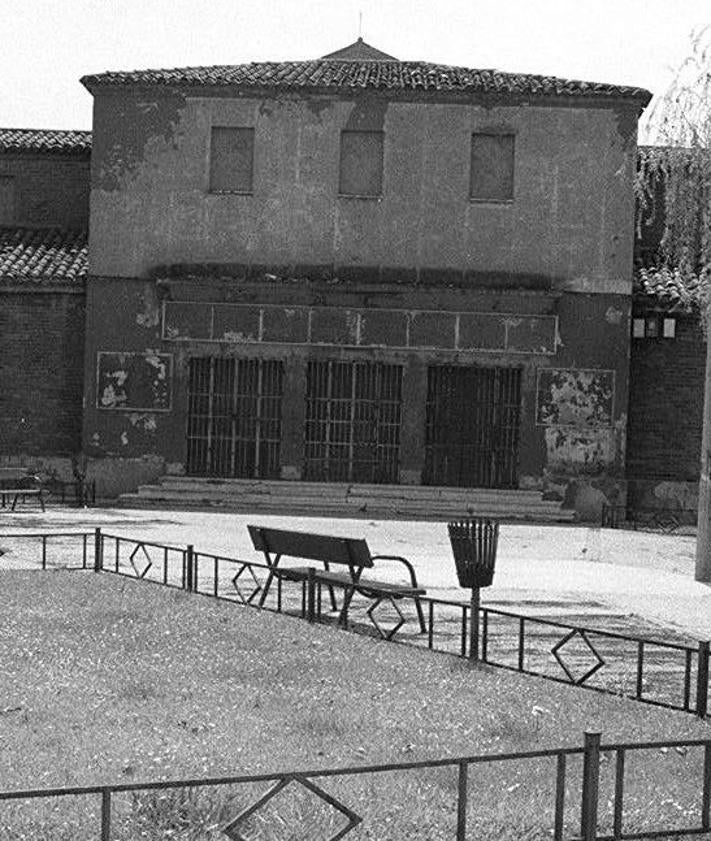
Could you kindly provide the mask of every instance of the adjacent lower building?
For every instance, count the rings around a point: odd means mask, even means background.
[[[23,129],[0,129],[0,463],[25,464],[68,481],[81,460],[84,340],[85,332],[85,285],[87,266],[87,234],[89,211],[91,132]]]

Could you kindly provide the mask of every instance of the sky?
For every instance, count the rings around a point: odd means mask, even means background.
[[[477,68],[490,68],[641,86],[658,95],[667,89],[679,65],[690,52],[691,32],[711,23],[711,0],[440,0],[167,0],[0,0],[0,127],[91,129],[92,96],[78,82],[82,75],[104,71],[317,58],[355,41],[360,31],[365,41],[400,59],[428,61]]]

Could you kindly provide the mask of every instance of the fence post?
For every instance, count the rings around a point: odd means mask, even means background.
[[[186,546],[186,551],[184,555],[184,588],[189,592],[193,592],[193,581],[194,561],[193,556],[194,548],[192,544]]]
[[[103,788],[101,794],[101,841],[110,841],[111,823],[111,790],[107,788]]]
[[[101,528],[97,527],[94,533],[94,572],[100,572],[103,568],[103,540],[101,532]]]
[[[585,740],[584,747],[581,816],[581,841],[596,841],[597,835],[597,825],[599,782],[600,747],[601,733],[586,731],[584,735]]]
[[[457,813],[457,841],[466,841],[467,794],[468,766],[467,761],[460,761],[458,765],[458,790]]]
[[[307,576],[307,620],[313,623],[315,620],[315,591],[316,587],[315,574],[315,568],[309,566]]]
[[[700,641],[698,645],[697,681],[696,700],[696,713],[699,718],[706,718],[708,707],[709,662],[710,641]]]

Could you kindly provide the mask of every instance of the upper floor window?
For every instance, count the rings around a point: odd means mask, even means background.
[[[211,135],[209,191],[213,193],[251,193],[253,189],[254,128],[213,127]]]
[[[11,225],[16,223],[15,194],[15,185],[13,177],[0,175],[0,225]]]
[[[341,134],[339,194],[344,196],[377,197],[382,196],[384,133],[379,131],[360,131],[344,130]]]
[[[513,200],[514,192],[514,135],[499,133],[474,133],[472,137],[471,154],[470,199],[477,201],[505,202]]]

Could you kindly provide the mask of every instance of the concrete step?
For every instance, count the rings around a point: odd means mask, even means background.
[[[276,494],[282,497],[292,495],[298,497],[305,495],[329,497],[346,494],[367,497],[376,497],[389,498],[400,497],[405,499],[422,498],[461,499],[464,495],[468,498],[493,498],[510,499],[512,492],[519,499],[540,500],[540,492],[533,490],[519,490],[403,485],[379,485],[340,483],[290,482],[271,480],[260,481],[256,480],[222,479],[174,477],[167,476],[161,479],[160,487],[178,490],[192,490],[196,488],[220,488],[225,494],[248,495],[257,493],[263,495]]]
[[[455,488],[440,488],[421,486],[354,485],[342,483],[314,483],[175,477],[165,477],[159,484],[141,486],[137,493],[121,495],[120,503],[127,506],[145,508],[157,507],[189,509],[206,508],[213,510],[271,514],[284,514],[344,517],[374,517],[428,520],[446,520],[471,514],[513,521],[544,522],[562,522],[573,520],[573,511],[562,511],[558,502],[543,500],[540,493],[533,491]]]
[[[470,513],[451,509],[446,511],[436,510],[418,510],[402,507],[381,507],[364,510],[330,505],[276,503],[264,506],[223,500],[189,500],[174,498],[150,499],[134,494],[126,494],[121,497],[120,504],[126,507],[141,509],[199,510],[270,515],[307,516],[358,519],[375,518],[404,520],[447,521]],[[573,513],[565,511],[507,511],[476,508],[476,516],[489,517],[508,522],[555,523],[572,521]]]
[[[557,508],[559,503],[542,500],[540,494],[520,496],[515,492],[511,492],[506,496],[490,496],[485,493],[471,494],[462,492],[459,496],[441,497],[433,495],[427,497],[416,494],[403,493],[383,494],[379,496],[363,495],[355,491],[345,492],[334,487],[328,494],[305,487],[300,494],[286,493],[282,494],[273,490],[268,492],[263,489],[257,489],[252,493],[231,493],[219,487],[186,484],[185,486],[175,487],[159,485],[144,485],[139,488],[138,495],[147,498],[162,497],[182,497],[189,498],[197,496],[202,498],[265,503],[287,501],[315,501],[338,502],[353,506],[363,505],[400,504],[419,506],[451,507],[456,506],[465,508],[474,505],[484,505],[497,508],[508,508],[513,504],[521,508]]]

